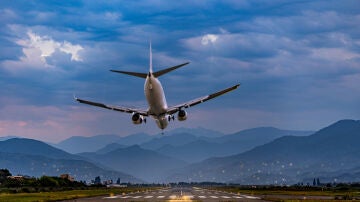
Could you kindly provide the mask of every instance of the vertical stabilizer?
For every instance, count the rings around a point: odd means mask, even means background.
[[[152,63],[152,54],[151,41],[150,42],[150,53],[149,57],[150,55],[149,68],[149,72],[152,73],[153,72]]]

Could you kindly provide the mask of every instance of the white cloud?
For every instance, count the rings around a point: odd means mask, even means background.
[[[204,45],[208,45],[210,43],[214,44],[217,40],[218,39],[218,35],[212,34],[207,34],[203,36],[201,40],[201,44]]]
[[[65,41],[64,41],[62,45],[59,47],[60,51],[64,52],[68,54],[71,54],[71,60],[74,61],[83,61],[79,54],[79,51],[83,50],[83,47],[79,45],[74,45],[69,42]]]
[[[41,51],[41,55],[40,55],[44,60],[46,56],[47,57],[50,57],[57,50],[71,55],[71,60],[74,61],[82,61],[81,57],[79,55],[79,51],[84,50],[82,49],[84,48],[79,45],[74,45],[71,43],[67,41],[61,42],[56,41],[47,36],[41,36],[36,34],[31,31],[30,30],[27,34],[29,38],[27,39],[18,41],[18,44],[23,46],[25,48],[33,49],[37,49]]]
[[[83,61],[79,53],[84,49],[81,45],[71,43],[67,41],[60,42],[54,40],[48,36],[42,36],[35,33],[31,31],[28,31],[26,36],[27,37],[16,41],[18,45],[22,46],[22,51],[24,55],[21,57],[19,61],[15,61],[9,60],[3,62],[4,66],[9,69],[21,67],[40,68],[55,68],[47,63],[46,58],[52,57],[54,53],[58,51],[71,55],[71,61]]]

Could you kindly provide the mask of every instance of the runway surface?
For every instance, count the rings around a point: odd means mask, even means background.
[[[222,192],[214,191],[200,188],[192,187],[175,187],[171,188],[167,188],[155,191],[148,192],[134,193],[122,195],[118,195],[105,197],[99,197],[73,200],[79,202],[102,201],[110,202],[121,201],[174,201],[235,201],[253,201],[251,202],[260,201],[264,201],[260,197],[241,194],[237,194]]]

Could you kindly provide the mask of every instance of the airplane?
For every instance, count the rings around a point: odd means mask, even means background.
[[[163,75],[174,70],[189,64],[189,62],[184,63],[179,65],[164,69],[159,71],[153,72],[152,59],[152,55],[151,42],[150,47],[149,73],[144,73],[132,72],[116,70],[109,70],[112,72],[124,74],[142,78],[145,79],[144,90],[145,95],[149,108],[145,110],[125,107],[108,105],[101,103],[81,99],[74,97],[77,102],[85,104],[103,108],[120,112],[123,112],[133,114],[131,119],[134,124],[139,124],[146,123],[146,117],[151,116],[155,121],[158,127],[162,130],[166,128],[169,122],[175,120],[174,114],[177,113],[177,117],[178,121],[185,121],[187,118],[187,113],[184,109],[191,107],[209,100],[234,90],[240,86],[240,83],[225,89],[190,101],[180,104],[174,106],[168,107],[165,96],[163,88],[158,78]]]

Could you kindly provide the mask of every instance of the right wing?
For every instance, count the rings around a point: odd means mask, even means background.
[[[100,103],[90,101],[81,99],[79,99],[75,97],[75,100],[81,103],[90,105],[107,109],[121,112],[130,113],[137,113],[143,116],[148,116],[148,112],[144,110],[139,109],[135,109],[126,107],[115,106],[111,106]]]
[[[167,113],[169,114],[173,114],[177,112],[182,108],[188,108],[204,102],[219,96],[236,89],[241,85],[239,84],[233,86],[217,92],[215,93],[210,94],[193,100],[168,108]]]

